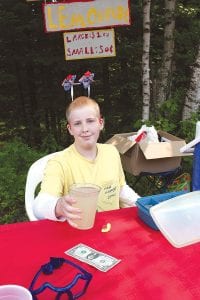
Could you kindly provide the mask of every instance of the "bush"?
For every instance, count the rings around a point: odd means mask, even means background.
[[[25,190],[25,186],[27,173],[30,166],[33,162],[45,154],[40,153],[30,148],[19,140],[15,138],[15,140],[5,143],[1,144],[0,159],[0,223],[10,223],[28,220],[25,210],[24,198]]]

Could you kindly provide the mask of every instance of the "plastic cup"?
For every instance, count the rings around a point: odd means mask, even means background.
[[[97,205],[99,193],[101,189],[99,186],[91,184],[75,184],[71,186],[69,193],[70,196],[76,200],[76,203],[73,204],[73,207],[76,207],[80,209],[82,213],[81,214],[81,220],[73,220],[73,221],[76,225],[77,223],[78,229],[89,229],[93,227],[94,225],[95,217],[96,215]]]
[[[22,286],[16,285],[4,285],[0,286],[0,300],[32,300],[32,296],[29,290]]]

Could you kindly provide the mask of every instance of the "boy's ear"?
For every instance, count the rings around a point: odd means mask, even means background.
[[[72,135],[71,128],[70,124],[67,124],[67,130],[69,131],[70,135]]]
[[[99,119],[100,126],[101,125],[100,129],[102,130],[104,127],[104,120],[101,116]]]

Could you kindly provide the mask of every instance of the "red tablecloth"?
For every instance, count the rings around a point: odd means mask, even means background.
[[[135,299],[140,300],[152,299],[165,300],[189,300],[200,299],[200,243],[181,248],[174,248],[162,235],[159,231],[155,231],[143,223],[137,215],[137,208],[126,208],[126,209],[97,213],[95,224],[94,228],[86,231],[74,229],[65,222],[61,223],[45,220],[33,222],[26,222],[0,226],[0,284],[17,284],[29,287],[34,275],[43,264],[49,261],[50,256],[67,258],[77,263],[94,275],[85,295],[80,299],[91,300],[115,300],[122,299],[131,300]],[[105,273],[98,270],[82,262],[68,256],[63,252],[79,243],[83,243],[96,249],[118,258],[122,261],[112,269]],[[108,222],[112,223],[112,228],[110,232],[106,233],[101,233],[101,227]],[[46,299],[42,297],[38,299],[52,300],[50,298]]]

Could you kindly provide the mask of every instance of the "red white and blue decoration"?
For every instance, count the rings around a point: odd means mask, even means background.
[[[67,75],[63,81],[62,84],[63,87],[66,92],[70,91],[71,93],[71,98],[73,102],[74,94],[74,86],[77,85],[82,85],[84,89],[87,89],[88,93],[88,97],[90,97],[90,86],[94,81],[94,73],[90,72],[91,71],[86,71],[81,77],[78,81],[79,82],[75,82],[76,76],[71,74]]]

